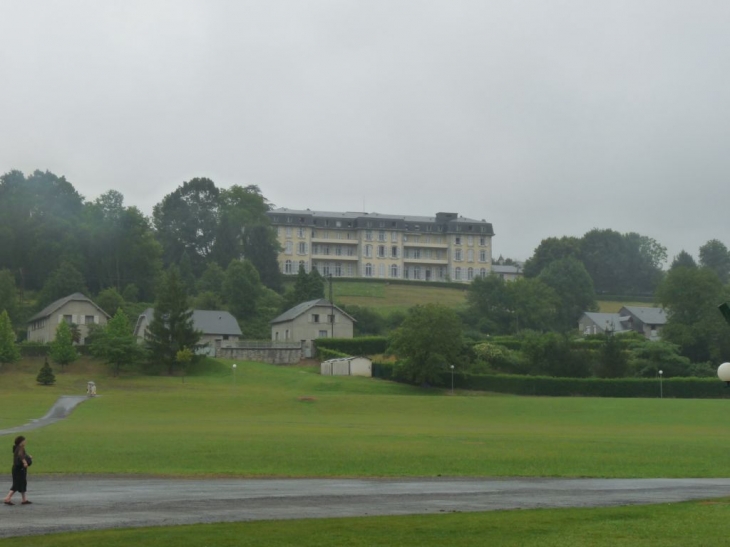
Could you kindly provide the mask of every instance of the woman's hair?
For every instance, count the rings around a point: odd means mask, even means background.
[[[17,436],[14,441],[13,452],[16,453],[21,450],[22,450],[20,444],[27,439],[23,436]]]

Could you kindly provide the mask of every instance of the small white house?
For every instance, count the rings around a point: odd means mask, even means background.
[[[321,375],[344,376],[357,376],[372,377],[372,364],[371,360],[365,357],[347,357],[328,360],[321,363]]]

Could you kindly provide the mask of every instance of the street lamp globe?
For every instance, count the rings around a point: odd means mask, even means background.
[[[725,382],[730,386],[730,362],[725,362],[718,367],[717,374],[720,380]]]

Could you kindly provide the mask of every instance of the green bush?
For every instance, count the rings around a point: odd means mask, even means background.
[[[50,353],[50,344],[37,342],[32,342],[26,341],[19,344],[20,351],[22,357],[39,357],[48,356]]]

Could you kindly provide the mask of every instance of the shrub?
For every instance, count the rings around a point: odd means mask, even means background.
[[[386,351],[388,343],[388,338],[381,336],[372,336],[368,337],[361,337],[348,339],[342,338],[321,338],[314,341],[318,352],[323,348],[340,352],[353,356],[363,356],[381,354]]]

